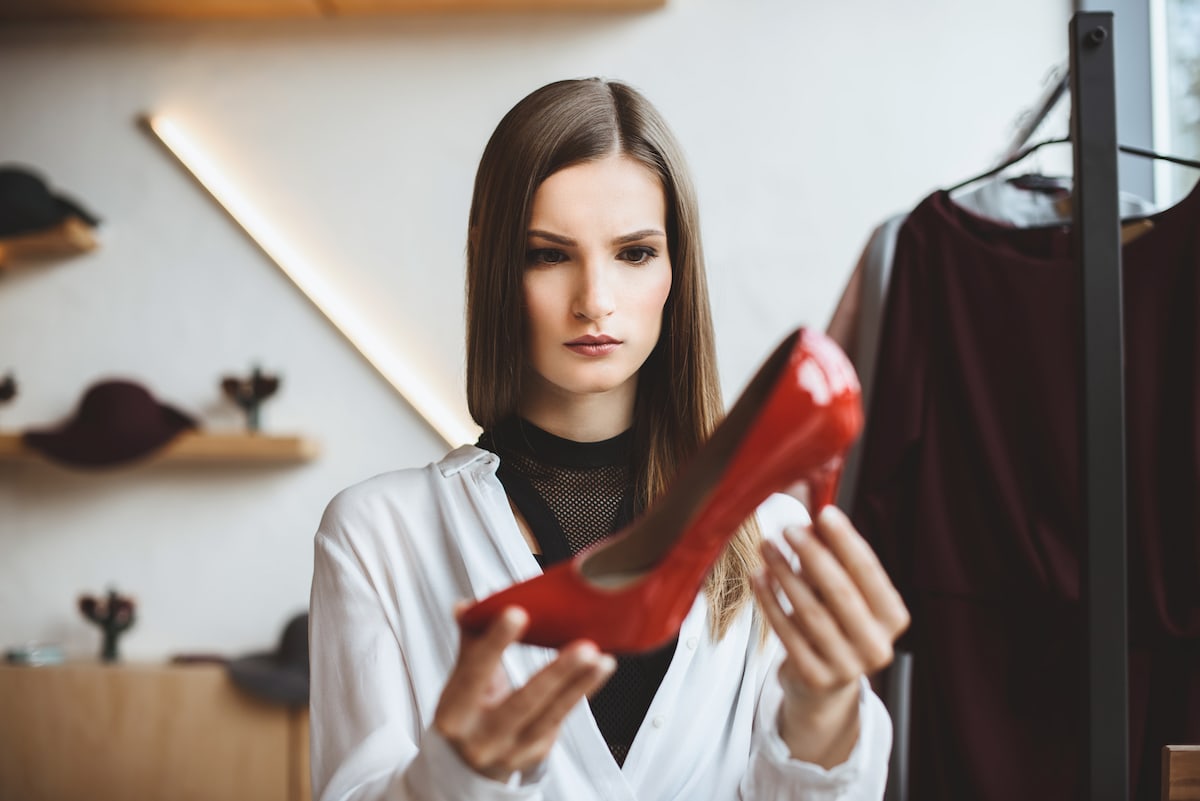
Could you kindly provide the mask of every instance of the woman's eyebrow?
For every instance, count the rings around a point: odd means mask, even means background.
[[[556,244],[567,246],[573,246],[577,243],[570,238],[538,229],[530,229],[527,233],[527,237],[534,237],[547,240]]]
[[[625,244],[659,236],[665,238],[665,233],[658,229],[644,229],[619,236],[611,242],[616,245]],[[527,237],[534,237],[565,246],[573,246],[577,244],[573,239],[539,229],[530,229],[527,233]]]
[[[613,244],[626,244],[650,238],[659,237],[665,238],[665,233],[657,229],[644,229],[623,235],[613,240]]]

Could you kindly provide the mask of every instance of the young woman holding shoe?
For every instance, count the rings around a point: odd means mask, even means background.
[[[853,427],[830,398],[848,398],[853,380],[813,332],[793,334],[766,364],[723,423],[694,194],[678,146],[653,106],[620,82],[581,80],[553,83],[524,98],[502,120],[485,149],[476,179],[468,243],[468,396],[483,437],[424,468],[384,474],[343,491],[330,503],[317,534],[311,609],[311,727],[314,794],[319,799],[572,799],[878,799],[884,790],[891,724],[864,677],[890,662],[892,641],[908,624],[907,612],[879,563],[843,514],[826,506],[809,530],[803,506],[785,494],[759,499],[790,476],[828,487],[830,459]],[[520,595],[498,595],[495,609],[474,602],[529,579]],[[566,564],[579,564],[574,578],[555,583]],[[596,641],[622,652],[603,654]]]

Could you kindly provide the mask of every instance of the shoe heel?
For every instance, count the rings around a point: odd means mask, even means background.
[[[843,458],[838,458],[823,466],[817,474],[810,478],[807,482],[809,492],[810,516],[815,519],[823,508],[834,503],[844,463]]]

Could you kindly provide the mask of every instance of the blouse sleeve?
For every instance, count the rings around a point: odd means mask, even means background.
[[[431,728],[420,729],[416,713],[416,688],[395,634],[368,571],[347,541],[337,516],[328,511],[316,536],[310,611],[311,731],[311,766],[314,797],[322,801],[465,801],[542,801],[538,776],[524,783],[505,784],[481,776],[463,762],[452,747]]]
[[[859,728],[858,740],[846,761],[830,769],[791,758],[789,750],[778,731],[777,718],[783,694],[773,668],[764,683],[757,712],[752,756],[738,797],[744,801],[876,801],[884,795],[892,735],[891,719],[882,703],[871,689],[865,676],[860,679]]]
[[[784,657],[782,646],[772,632],[760,663],[765,668],[758,678],[761,683],[756,710],[750,762],[740,787],[739,798],[744,801],[878,801],[884,794],[892,739],[892,726],[889,714],[865,677],[860,677],[859,735],[853,750],[845,762],[830,769],[791,758],[789,749],[778,731],[778,715],[784,693],[776,675]],[[810,522],[807,510],[791,497],[776,494],[759,508],[758,517],[765,537],[779,542],[784,528],[791,525],[806,525]]]

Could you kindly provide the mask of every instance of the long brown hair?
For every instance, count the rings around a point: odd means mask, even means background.
[[[526,363],[523,282],[528,225],[534,194],[545,178],[566,167],[617,153],[633,158],[660,177],[665,195],[667,236],[672,275],[660,339],[639,372],[633,422],[635,505],[640,512],[663,493],[679,468],[706,440],[723,414],[695,193],[680,147],[657,110],[633,88],[619,82],[593,78],[555,82],[530,93],[504,116],[485,148],[476,177],[470,216],[467,255],[467,388],[469,409],[476,423],[486,430],[517,412]],[[722,637],[739,611],[753,598],[748,579],[758,563],[759,529],[752,517],[744,523],[706,582],[714,639]]]

